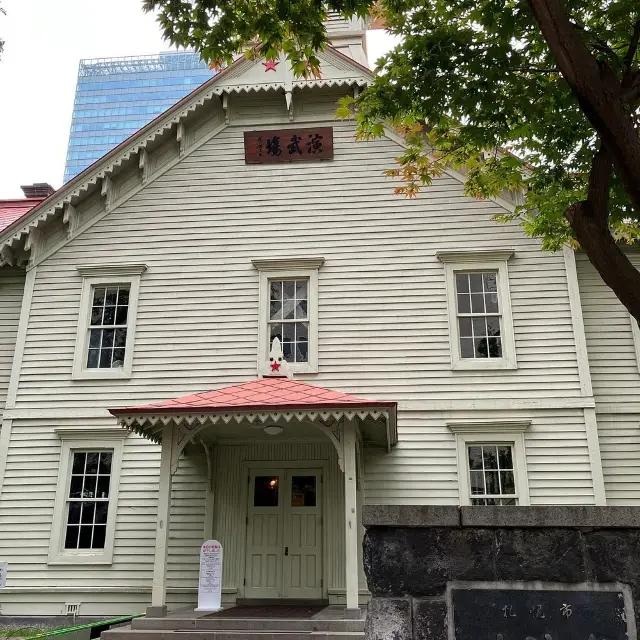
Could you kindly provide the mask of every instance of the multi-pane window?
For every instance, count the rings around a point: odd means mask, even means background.
[[[501,328],[501,312],[499,307],[498,288],[498,272],[463,272],[455,274],[457,317],[460,345],[460,357],[464,359],[483,358],[503,358],[503,351]]]
[[[277,337],[281,343],[285,360],[290,363],[307,363],[309,358],[309,325],[308,312],[309,280],[305,278],[292,280],[269,280],[269,313],[268,326],[269,344]]]
[[[120,368],[124,366],[130,288],[128,284],[119,286],[97,286],[92,289],[92,304],[89,331],[89,340],[86,365],[88,369]]]
[[[72,464],[66,511],[66,524],[64,548],[68,550],[83,549],[104,549],[105,545],[110,492],[113,451],[73,451],[72,456]]]
[[[517,497],[515,483],[513,457],[513,449],[511,445],[487,444],[475,444],[467,446],[467,455],[470,485],[471,505],[517,505]]]

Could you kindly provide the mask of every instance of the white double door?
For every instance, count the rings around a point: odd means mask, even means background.
[[[321,469],[252,469],[249,479],[249,498],[248,505],[245,598],[261,598],[322,599],[322,522]]]

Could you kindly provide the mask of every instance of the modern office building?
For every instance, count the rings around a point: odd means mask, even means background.
[[[72,178],[215,74],[194,52],[167,52],[148,56],[80,60],[80,62],[64,176],[65,183]]]

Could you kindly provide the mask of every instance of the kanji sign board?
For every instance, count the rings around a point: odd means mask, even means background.
[[[333,127],[311,127],[296,129],[254,131],[244,132],[245,163],[250,164],[281,163],[333,159]]]

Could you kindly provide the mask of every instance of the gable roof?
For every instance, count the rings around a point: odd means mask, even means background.
[[[282,89],[289,97],[295,89],[310,87],[347,86],[365,86],[372,81],[373,75],[370,70],[328,45],[325,51],[317,54],[321,61],[322,78],[308,80],[293,77],[289,64],[282,57],[273,75],[262,66],[263,60],[247,60],[244,56],[238,59],[120,144],[21,217],[16,218],[0,229],[0,268],[5,262],[5,249],[21,243],[30,232],[56,215],[62,216],[65,206],[80,198],[100,182],[104,181],[125,162],[145,149],[148,144],[162,137],[184,118],[213,98],[232,93],[244,93]],[[255,73],[256,69],[263,73]]]
[[[20,199],[16,199],[0,200],[0,233],[20,219],[27,213],[44,200],[44,198],[24,198]]]

